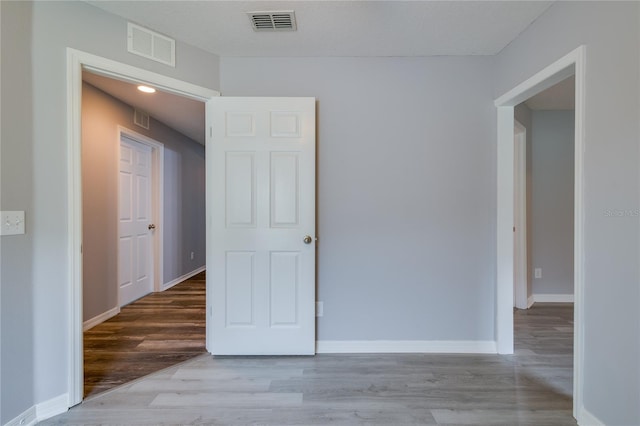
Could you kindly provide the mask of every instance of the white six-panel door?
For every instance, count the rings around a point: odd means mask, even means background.
[[[152,231],[148,228],[152,222],[152,201],[151,197],[152,179],[152,148],[132,140],[123,136],[120,143],[119,178],[118,269],[119,305],[123,306],[153,291],[153,250]]]
[[[207,145],[207,207],[209,224],[207,270],[211,320],[209,347],[212,353],[222,355],[315,354],[315,98],[232,98],[222,97],[213,100],[209,120],[212,136]]]

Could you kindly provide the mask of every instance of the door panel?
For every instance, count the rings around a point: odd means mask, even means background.
[[[209,340],[212,353],[221,355],[278,354],[315,354],[315,98],[226,98],[212,99],[209,118],[212,134],[207,146],[209,245],[207,267],[208,287],[211,291],[211,323]],[[311,236],[311,244],[305,244],[303,240],[306,235]]]
[[[298,299],[297,295],[299,290],[299,265],[300,253],[294,252],[272,252],[270,269],[271,273],[270,282],[271,322],[272,327],[293,326],[298,326]]]
[[[226,221],[228,227],[249,227],[254,228],[256,225],[256,201],[255,168],[254,153],[248,152],[228,152],[226,155],[226,186],[225,190],[226,196]]]
[[[255,327],[255,322],[254,308],[255,304],[254,280],[255,268],[254,262],[255,252],[226,252],[226,280],[225,287],[227,315],[226,326],[231,328],[236,327]]]
[[[296,228],[299,224],[298,218],[299,210],[299,189],[298,185],[299,181],[298,166],[299,153],[287,153],[275,152],[271,154],[271,185],[270,192],[271,198],[270,202],[271,208],[271,227],[291,227]]]

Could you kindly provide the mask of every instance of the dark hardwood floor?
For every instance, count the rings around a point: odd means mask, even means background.
[[[149,374],[192,358],[205,352],[205,271],[163,292],[150,294],[122,308],[120,314],[98,325],[84,333],[84,397],[92,396]]]

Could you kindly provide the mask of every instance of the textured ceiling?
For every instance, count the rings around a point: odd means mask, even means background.
[[[214,1],[86,1],[94,6],[161,33],[221,56],[300,57],[350,56],[359,57],[374,56],[391,57],[395,56],[496,55],[552,5],[552,1],[329,1]],[[151,96],[138,93],[134,85],[107,78],[85,73],[88,82],[128,104],[148,111],[152,116],[197,141],[204,144],[204,104],[159,92]],[[295,10],[298,29],[294,32],[253,32],[246,11]],[[526,103],[533,109],[566,109],[573,98],[572,84],[566,83],[558,90],[542,94]]]
[[[447,55],[493,55],[499,52],[524,30],[554,2],[547,1],[132,1],[88,1],[92,5],[154,30],[221,56],[424,56]],[[296,32],[253,32],[246,11],[291,10],[295,11],[298,28]]]

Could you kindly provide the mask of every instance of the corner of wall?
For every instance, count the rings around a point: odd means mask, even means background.
[[[603,422],[594,415],[587,410],[584,406],[580,406],[577,411],[577,422],[579,426],[605,426],[605,423]]]
[[[56,397],[32,406],[5,424],[5,426],[32,426],[40,422],[67,411],[69,407],[69,399],[67,394],[63,394]]]

